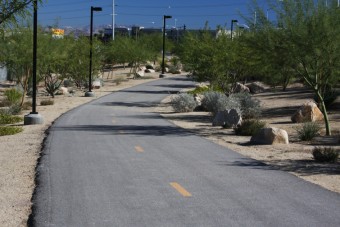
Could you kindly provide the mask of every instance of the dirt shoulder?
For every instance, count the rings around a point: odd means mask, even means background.
[[[161,113],[164,117],[180,127],[190,130],[198,135],[206,138],[216,143],[248,157],[258,160],[267,164],[274,169],[278,169],[289,172],[303,179],[335,192],[340,193],[340,163],[329,164],[325,163],[318,163],[313,160],[312,149],[316,146],[331,146],[340,149],[340,144],[338,143],[340,128],[340,114],[339,109],[334,108],[329,111],[329,116],[331,120],[332,131],[338,135],[330,138],[320,137],[309,143],[299,141],[295,129],[298,125],[291,122],[290,118],[297,109],[300,106],[313,98],[313,94],[300,86],[292,86],[284,92],[280,91],[267,91],[253,96],[261,101],[261,105],[263,109],[261,120],[266,122],[268,126],[284,129],[288,132],[290,143],[289,145],[249,145],[250,137],[246,136],[236,136],[232,129],[224,129],[220,127],[213,127],[211,123],[211,117],[207,112],[174,113],[170,105],[171,96],[163,100],[159,107],[154,111]],[[340,106],[340,101],[334,105]]]

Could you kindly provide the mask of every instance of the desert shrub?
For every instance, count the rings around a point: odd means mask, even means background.
[[[17,104],[20,102],[22,95],[17,89],[13,88],[11,89],[9,89],[4,92],[5,99],[9,102],[9,106]]]
[[[242,92],[240,93],[236,93],[231,95],[230,98],[235,99],[235,101],[240,103],[241,107],[241,110],[243,119],[245,119],[258,118],[261,114],[261,110],[260,101],[256,99],[253,99],[251,95],[248,93]]]
[[[296,130],[298,134],[298,138],[303,141],[309,141],[311,140],[318,135],[321,128],[319,124],[315,122],[306,122],[301,125],[301,126],[296,128],[295,130]]]
[[[227,109],[235,109],[240,110],[240,103],[236,102],[235,100],[228,97],[224,94],[220,92],[213,91],[209,91],[204,93],[204,97],[202,100],[202,106],[214,115],[216,115],[218,111],[223,111]]]
[[[125,78],[123,76],[120,76],[116,77],[113,81],[116,85],[120,85],[124,80],[125,82]]]
[[[327,89],[326,89],[323,95],[324,102],[326,107],[327,108],[331,106],[337,98],[338,95],[340,95],[340,93],[338,92],[334,89],[330,87]],[[314,95],[314,99],[318,104],[319,102],[317,95]]]
[[[23,121],[23,118],[21,117],[15,116],[4,114],[0,114],[0,124],[12,124],[17,123]]]
[[[260,129],[264,128],[266,124],[265,122],[253,119],[246,119],[248,120],[244,120],[241,125],[239,125],[236,127],[234,129],[236,135],[248,136],[252,136],[257,134],[260,130]]]
[[[181,72],[181,70],[176,66],[170,66],[169,71],[169,73],[176,74],[180,74]]]
[[[149,64],[148,63],[145,67],[147,68],[145,69],[154,69],[154,66],[153,66]]]
[[[331,147],[317,147],[313,149],[313,153],[312,153],[315,160],[315,161],[320,162],[337,162],[339,155],[339,151]]]
[[[64,87],[73,87],[74,86],[74,82],[73,81],[69,79],[65,79],[63,82]]]
[[[194,110],[197,105],[197,104],[193,96],[189,94],[185,93],[182,93],[172,97],[171,101],[171,105],[173,108],[175,112],[190,112]]]
[[[142,77],[138,77],[134,79],[139,80],[143,80],[150,79],[154,79],[154,77],[152,76],[144,76]]]
[[[31,109],[32,105],[32,102],[30,101],[26,101],[28,102],[24,102],[22,106],[22,110],[27,110]]]
[[[54,105],[54,100],[48,99],[50,100],[42,100],[40,103],[40,105],[44,106],[49,105]]]
[[[6,108],[6,114],[11,115],[17,115],[21,113],[22,107],[21,108],[20,104],[13,104],[15,105],[11,105],[7,110]]]
[[[14,126],[0,126],[0,136],[11,135],[13,135],[19,133],[23,131],[23,128],[22,127]]]

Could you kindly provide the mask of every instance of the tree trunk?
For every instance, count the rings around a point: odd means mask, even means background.
[[[27,92],[28,87],[28,83],[30,75],[30,69],[28,68],[26,72],[26,76],[23,78],[25,78],[23,82],[23,92],[21,101],[20,106],[22,107],[24,103],[25,99],[25,96]]]
[[[321,106],[321,110],[324,116],[325,127],[326,129],[326,134],[327,136],[331,136],[331,131],[330,127],[329,120],[325,104],[323,98],[320,93],[320,91],[316,91],[317,96],[320,101]]]

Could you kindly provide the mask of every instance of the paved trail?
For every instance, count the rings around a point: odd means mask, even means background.
[[[38,169],[38,185],[34,199],[34,211],[30,221],[30,226],[109,226],[143,226],[147,227],[176,226],[340,226],[340,196],[287,173],[279,171],[253,160],[244,157],[236,153],[177,127],[155,113],[149,111],[148,107],[156,105],[171,92],[193,85],[184,78],[177,77],[158,80],[117,92],[99,99],[68,112],[58,119],[50,130]]]

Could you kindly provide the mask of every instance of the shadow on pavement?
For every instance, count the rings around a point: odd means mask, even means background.
[[[268,165],[259,161],[246,159],[245,160],[232,162],[219,162],[219,165],[234,166],[244,167],[249,168],[255,169],[272,170],[279,170],[289,172],[293,172],[298,173],[303,176],[306,176],[319,174],[332,175],[336,175],[340,174],[340,163],[319,163],[312,160],[276,160],[268,161]]]
[[[88,132],[90,131],[95,132],[99,132],[108,134],[121,135],[137,135],[158,136],[169,136],[173,135],[178,136],[187,136],[194,135],[193,133],[187,130],[179,128],[175,126],[160,126],[138,125],[78,125],[76,126],[55,127],[50,131],[71,131]]]

